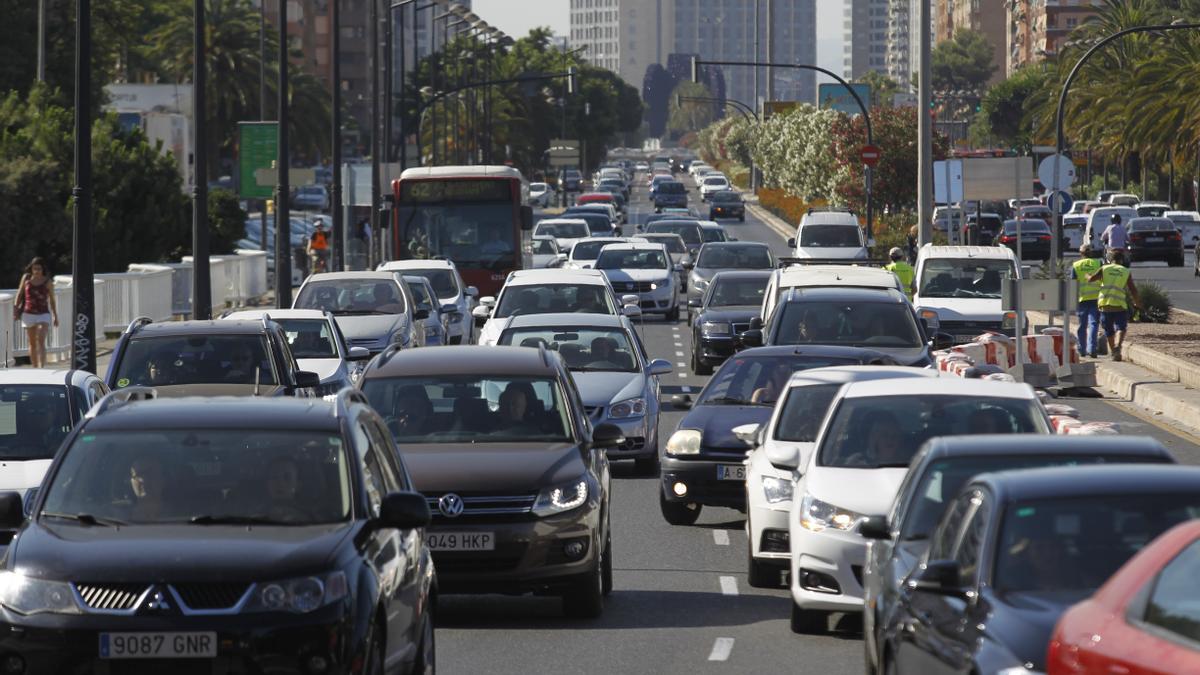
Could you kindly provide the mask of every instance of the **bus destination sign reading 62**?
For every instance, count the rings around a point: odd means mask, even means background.
[[[402,183],[401,201],[407,203],[429,203],[470,201],[505,201],[512,198],[509,180],[411,180]]]

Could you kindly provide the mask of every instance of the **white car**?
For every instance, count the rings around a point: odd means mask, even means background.
[[[752,587],[773,588],[780,585],[780,573],[788,568],[790,556],[788,519],[791,508],[794,484],[799,477],[799,467],[811,452],[816,435],[833,399],[843,384],[860,381],[916,377],[937,378],[939,371],[899,366],[845,366],[805,370],[793,374],[765,427],[755,424],[734,428],[735,434],[754,445],[746,460],[746,497],[747,509],[746,528],[749,540],[748,582]]]
[[[1094,248],[1102,249],[1101,236],[1111,223],[1111,217],[1115,214],[1120,216],[1123,224],[1127,227],[1131,220],[1138,217],[1136,209],[1132,206],[1106,206],[1093,209],[1088,215],[1088,220],[1084,235],[1086,242],[1090,243]]]
[[[591,269],[601,250],[606,246],[612,244],[628,243],[630,239],[618,237],[592,237],[577,242],[573,248],[564,266],[568,269]]]
[[[764,323],[769,319],[777,303],[789,289],[796,288],[827,287],[894,288],[903,293],[907,290],[903,288],[897,276],[890,271],[874,267],[834,264],[816,266],[812,265],[797,264],[780,268],[774,271],[765,290],[760,317]]]
[[[694,178],[703,170],[710,169],[713,167],[702,161],[695,161],[690,164],[687,170],[688,174]]]
[[[529,183],[530,194],[529,195],[529,202],[531,206],[539,206],[543,208],[548,208],[555,199],[556,195],[554,190],[548,183],[540,182]]]
[[[868,257],[868,243],[865,239],[857,217],[854,213],[846,211],[822,211],[810,210],[802,219],[794,238],[788,240],[788,246],[794,249],[794,257],[810,259],[844,259],[849,260],[864,259]]]
[[[928,244],[919,250],[916,272],[916,293],[912,299],[919,318],[924,320],[931,333],[946,333],[957,343],[968,342],[984,332],[991,331],[1014,335],[1016,330],[1016,313],[1002,308],[1002,286],[1006,278],[1020,278],[1020,269],[1015,253],[1009,247],[951,246],[936,246]]]
[[[949,377],[854,382],[843,386],[834,399],[813,447],[801,467],[789,516],[791,611],[791,628],[799,634],[826,630],[828,612],[861,612],[863,600],[862,576],[867,544],[857,530],[864,518],[888,513],[912,458],[926,440],[939,436],[985,433],[1049,433],[1049,420],[1032,387],[1025,384]]]
[[[726,176],[719,174],[705,176],[700,182],[699,189],[702,201],[707,201],[710,195],[719,191],[734,189]]]
[[[586,220],[574,218],[551,218],[541,220],[535,225],[532,235],[534,237],[552,237],[557,240],[560,252],[569,252],[576,242],[591,235],[590,229]]]
[[[280,325],[300,369],[317,373],[320,378],[320,385],[317,391],[318,395],[331,395],[355,383],[363,365],[370,357],[370,353],[365,347],[348,347],[333,315],[328,312],[314,309],[258,309],[238,311],[222,316],[222,320],[258,320],[266,318]]]
[[[1185,247],[1192,246],[1200,241],[1200,212],[1194,211],[1167,211],[1163,215],[1171,220],[1182,232]]]
[[[573,312],[618,315],[623,312],[606,277],[600,272],[593,270],[532,269],[511,272],[497,297],[486,296],[480,299],[480,304],[473,312],[476,323],[481,325],[478,341],[478,345],[494,345],[511,316]]]
[[[1126,193],[1119,193],[1108,196],[1107,203],[1113,206],[1121,206],[1134,207],[1141,203],[1141,199],[1138,195]]]
[[[479,292],[475,286],[466,286],[454,263],[446,259],[431,259],[429,260],[409,260],[391,261],[380,264],[377,269],[381,271],[394,271],[406,274],[423,276],[428,279],[444,308],[448,305],[455,305],[447,328],[447,336],[448,344],[472,344],[475,325],[471,312],[476,308]]]
[[[623,302],[625,293],[638,295],[642,314],[653,313],[663,314],[668,321],[678,321],[680,316],[680,304],[676,281],[676,271],[670,255],[662,244],[646,242],[623,243],[604,246],[594,264],[594,269],[601,271],[606,275],[615,293],[621,294]]]
[[[550,236],[539,236],[531,238],[532,260],[532,268],[556,268],[561,267],[568,257],[562,252],[555,238]]]

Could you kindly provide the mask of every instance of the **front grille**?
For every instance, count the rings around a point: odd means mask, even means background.
[[[851,570],[854,577],[860,587],[863,585],[863,566],[859,565],[852,565]]]
[[[760,550],[765,553],[788,553],[790,550],[790,535],[788,531],[784,530],[772,530],[768,529],[763,531],[760,543]]]
[[[657,308],[655,301],[649,300],[645,300],[640,303],[641,309],[648,309],[652,310]]]
[[[513,570],[519,565],[524,554],[524,547],[509,550],[492,552],[434,552],[433,557],[435,568],[439,574],[459,574],[504,572]]]
[[[462,514],[454,519],[475,516],[514,515],[531,513],[537,495],[523,494],[525,495],[459,495],[462,499],[464,508]],[[442,495],[435,497],[428,497],[427,501],[435,518],[446,518],[439,508],[439,501]]]
[[[376,338],[357,338],[349,340],[350,346],[359,346],[371,348],[378,346],[380,344],[380,340]]]
[[[126,611],[134,608],[138,600],[148,589],[148,585],[141,583],[88,583],[86,584],[75,584],[75,589],[88,607],[95,610]]]
[[[731,460],[739,462],[745,459],[748,455],[750,450],[739,450],[728,448],[715,448],[702,446],[700,449],[700,455],[707,460]]]
[[[245,594],[249,585],[245,583],[184,583],[171,585],[181,600],[188,608],[198,610],[212,610],[227,609],[236,605]]]
[[[612,284],[615,292],[628,292],[647,293],[651,291],[652,282],[619,281]]]
[[[635,452],[645,448],[645,437],[626,437],[625,441],[615,449],[619,452]]]

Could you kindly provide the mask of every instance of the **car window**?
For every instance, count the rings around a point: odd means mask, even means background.
[[[681,183],[677,182],[665,181],[658,186],[657,191],[658,194],[686,194],[686,187]]]
[[[947,560],[953,556],[954,550],[964,519],[970,513],[972,495],[960,495],[943,516],[931,544],[929,555],[929,561]]]
[[[72,428],[72,413],[66,385],[35,385],[13,384],[0,386],[0,460],[50,459]]]
[[[57,514],[90,514],[99,519],[145,524],[160,523],[219,522],[229,519],[261,519],[286,526],[340,522],[349,518],[351,506],[347,457],[339,434],[325,431],[191,429],[141,430],[104,429],[81,434],[63,452],[62,463],[47,487],[41,518]]]
[[[800,229],[800,238],[798,243],[799,247],[862,247],[861,233],[858,227],[853,225],[806,225]]]
[[[1186,547],[1173,559],[1163,567],[1156,580],[1142,621],[1195,643],[1200,643],[1200,593],[1196,581],[1196,570],[1200,568],[1200,540]]]
[[[918,397],[897,395],[853,397],[842,400],[822,437],[818,461],[821,466],[845,468],[907,467],[918,449],[926,440],[938,436],[1007,433],[1049,433],[1038,401],[1025,399],[971,396],[927,395]]]
[[[838,382],[837,383],[811,384],[789,387],[778,420],[773,438],[777,440],[796,442],[814,442],[820,426],[833,399],[842,385]]]
[[[608,288],[598,283],[589,284],[544,284],[507,287],[503,290],[493,317],[498,318],[536,314],[572,312],[581,313],[617,314],[617,309]]]
[[[571,327],[563,326],[547,328],[515,328],[504,331],[498,341],[500,345],[531,347],[543,347],[559,353],[568,369],[575,372],[604,371],[623,372],[639,372],[638,360],[634,353],[627,334],[624,330],[592,327]]]
[[[336,339],[332,333],[330,323],[324,319],[273,319],[283,330],[294,357],[299,358],[338,358]]]
[[[653,223],[647,228],[648,232],[654,233],[658,232],[676,234],[680,236],[686,244],[691,245],[702,244],[702,237],[699,225],[693,224],[683,224]]]
[[[1015,268],[1011,260],[999,259],[988,260],[960,258],[932,258],[925,261],[921,274],[919,285],[919,295],[928,298],[990,298],[997,299],[1001,297],[1003,280],[1011,278],[1015,275]]]
[[[453,271],[449,269],[429,269],[415,270],[405,269],[403,274],[422,276],[429,280],[435,292],[441,298],[450,298],[458,295],[459,291],[459,287]]]
[[[116,372],[116,389],[131,386],[164,386],[194,384],[255,384],[274,385],[277,379],[265,336],[253,334],[234,335],[206,335],[147,337],[132,339],[127,343]]]
[[[378,462],[366,424],[361,420],[354,425],[353,432],[356,446],[358,446],[360,459],[363,475],[363,482],[368,504],[368,508],[372,516],[378,516],[381,508],[382,498],[387,492]]]
[[[1019,222],[1022,234],[1049,233],[1049,227],[1046,222],[1036,219],[1028,219],[1005,221],[1004,228],[1006,233],[1016,233]]]
[[[542,255],[547,254],[551,255],[559,253],[557,247],[552,239],[536,239],[532,241],[532,253]]]
[[[614,269],[640,269],[644,270],[667,269],[670,265],[668,258],[662,250],[642,249],[619,249],[607,248],[602,250],[596,260],[594,267],[599,270]]]
[[[971,514],[958,542],[954,557],[959,566],[963,587],[974,588],[978,582],[991,504],[982,491],[976,490],[970,495]]]
[[[708,294],[708,307],[715,307],[761,305],[769,279],[765,277],[758,279],[746,279],[724,278],[719,277],[714,280]]]
[[[663,244],[669,253],[674,254],[682,254],[688,252],[684,244],[683,240],[676,235],[663,235],[659,236],[649,235],[639,235],[653,243]]]
[[[422,377],[369,378],[361,386],[372,405],[383,417],[397,443],[444,443],[483,442],[504,443],[529,441],[544,442],[569,442],[571,438],[568,412],[556,379],[528,377],[473,375],[447,375]]]
[[[731,246],[719,246],[704,247],[700,252],[696,267],[708,269],[770,269],[774,267],[769,249],[764,246],[747,246],[733,245]]]
[[[700,394],[697,405],[774,405],[793,372],[814,368],[854,364],[858,362],[853,359],[830,357],[793,355],[789,356],[735,356],[725,362]]]
[[[582,222],[574,223],[570,222],[548,223],[544,222],[537,225],[533,234],[534,237],[545,236],[567,239],[574,238],[583,238],[589,236],[590,232],[586,223]]]
[[[401,314],[407,312],[404,294],[394,279],[374,278],[345,278],[314,281],[304,284],[293,306],[298,309],[316,309],[340,315]]]
[[[922,344],[921,336],[908,304],[877,302],[858,302],[814,301],[786,302],[776,318],[770,343],[779,345],[812,344],[889,348],[919,348]]]
[[[413,297],[416,309],[424,309],[432,311],[435,306],[430,295],[427,291],[423,283],[412,281],[405,279],[406,284]]]
[[[709,196],[709,200],[715,202],[735,202],[740,201],[740,196],[737,192],[729,191],[718,191]]]
[[[713,242],[723,242],[727,240],[724,230],[718,227],[703,227],[701,230],[702,239],[704,243]]]
[[[577,243],[572,249],[571,259],[575,261],[582,261],[595,260],[603,247],[612,244],[621,243],[620,240],[607,240],[591,241],[585,240]]]

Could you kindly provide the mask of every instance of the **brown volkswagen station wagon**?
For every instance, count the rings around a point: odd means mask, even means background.
[[[622,444],[621,430],[606,423],[592,429],[574,382],[556,352],[544,348],[449,346],[433,350],[388,350],[369,363],[359,385],[386,422],[403,455],[416,489],[427,497],[434,519],[427,532],[442,593],[555,593],[563,596],[564,611],[571,616],[597,617],[613,584],[609,514],[610,470],[604,449]]]

